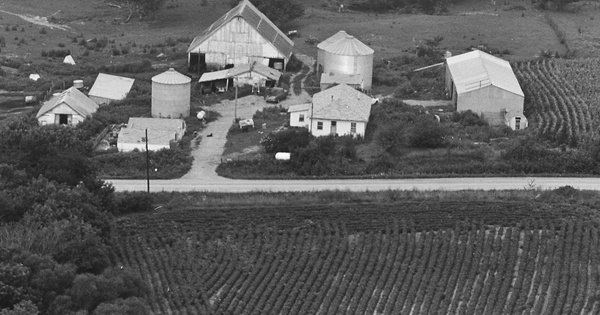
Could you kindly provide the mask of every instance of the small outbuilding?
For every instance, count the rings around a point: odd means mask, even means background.
[[[88,94],[89,98],[98,104],[108,104],[113,101],[122,100],[126,98],[133,85],[135,80],[133,78],[129,78],[107,74],[99,73],[93,85]]]
[[[63,60],[63,63],[72,65],[76,65],[76,64],[73,57],[71,55],[67,55]]]
[[[303,127],[308,128],[309,124],[308,116],[311,105],[312,104],[308,103],[306,104],[292,105],[288,107],[288,112],[290,115],[290,127]]]
[[[55,95],[42,105],[36,116],[40,125],[58,124],[59,125],[75,125],[81,122],[96,112],[98,105],[84,94],[74,87],[72,87],[59,94]]]
[[[148,150],[153,151],[170,148],[177,145],[184,135],[186,130],[185,120],[180,119],[148,118],[130,117],[126,127],[121,128],[118,135],[117,142],[117,147],[120,152],[129,152],[135,150],[146,151],[146,130],[147,132]]]
[[[290,117],[290,126],[306,126],[311,134],[315,136],[338,135],[364,136],[366,128],[369,118],[373,99],[369,96],[345,84],[341,84],[320,92],[314,95],[311,104],[307,104],[292,106],[288,110]]]
[[[361,85],[362,90],[370,91],[372,86],[373,58],[374,50],[369,47],[353,36],[342,30],[317,45],[318,51],[317,61],[319,73],[323,73],[322,78],[327,78],[327,74],[334,73],[336,78],[340,81],[331,83],[347,83],[348,78],[344,76],[358,75],[362,78]],[[327,84],[322,81],[321,84]]]
[[[255,62],[251,64],[241,65],[228,69],[210,72],[205,72],[200,78],[198,82],[204,86],[208,86],[215,90],[218,83],[224,84],[226,90],[236,80],[238,85],[242,85],[246,84],[258,89],[266,87],[272,87],[276,85],[282,73],[277,70]]]
[[[523,129],[528,126],[528,122],[523,112],[524,102],[524,94],[509,62],[481,51],[475,50],[470,52],[455,56],[446,59],[446,90],[457,111],[463,111],[470,110],[479,115],[491,125],[507,125],[514,130]]]
[[[283,71],[291,55],[294,44],[286,35],[248,0],[242,0],[239,4],[217,20],[193,40],[188,49],[188,68],[198,71],[205,71],[208,63],[223,68],[228,65],[238,66],[255,62],[278,70]]]

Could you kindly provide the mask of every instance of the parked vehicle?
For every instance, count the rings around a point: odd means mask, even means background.
[[[288,95],[288,90],[279,87],[275,87],[270,89],[266,97],[266,102],[271,103],[279,103],[280,101],[285,99]]]

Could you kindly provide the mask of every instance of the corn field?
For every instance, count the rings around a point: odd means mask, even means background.
[[[595,138],[598,134],[600,114],[600,83],[597,78],[600,74],[600,60],[596,59],[570,60],[553,60],[543,59],[538,61],[521,62],[514,65],[515,73],[521,85],[525,95],[525,114],[542,137],[556,143],[576,146],[586,139]]]

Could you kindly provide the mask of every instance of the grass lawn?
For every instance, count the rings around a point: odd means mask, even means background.
[[[286,112],[281,112],[281,108],[276,106],[266,108],[261,112],[257,111],[253,118],[255,127],[244,131],[234,126],[229,130],[223,156],[227,158],[238,158],[246,154],[254,155],[258,152],[264,152],[263,148],[260,143],[261,139],[268,134],[282,128],[288,120],[288,116]],[[263,123],[266,127],[263,129]]]

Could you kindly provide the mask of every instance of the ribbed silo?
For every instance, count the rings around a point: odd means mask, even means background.
[[[317,61],[319,70],[325,73],[347,74],[348,75],[360,74],[364,81],[363,86],[364,90],[370,90],[372,85],[373,59],[374,50],[358,40],[353,36],[348,34],[344,31],[340,31],[317,45],[318,49],[318,56]]]
[[[177,118],[188,117],[190,113],[191,78],[184,75],[171,68],[162,73],[152,77],[152,116],[160,118]]]

